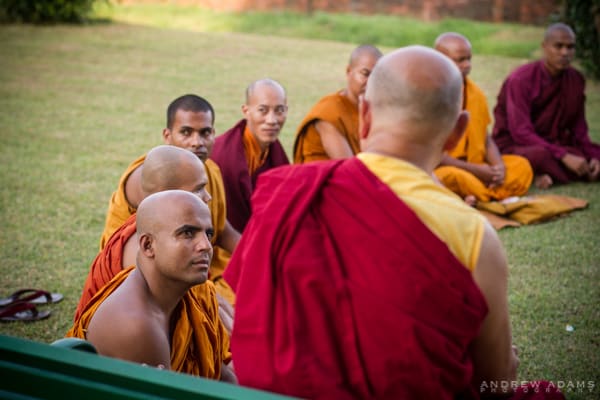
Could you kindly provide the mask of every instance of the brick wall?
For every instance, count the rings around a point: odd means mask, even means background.
[[[549,16],[561,11],[560,0],[378,0],[374,1],[366,0],[178,0],[182,3],[195,4],[220,11],[271,10],[288,10],[300,12],[324,11],[331,12],[343,12],[372,14],[376,13],[412,16],[430,21],[446,17],[464,18],[483,21],[506,22],[516,22],[528,24],[547,24]]]

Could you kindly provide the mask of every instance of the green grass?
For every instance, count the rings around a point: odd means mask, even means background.
[[[65,294],[64,302],[50,306],[51,318],[35,323],[0,324],[0,333],[49,342],[61,337],[69,327],[91,259],[95,256],[108,200],[125,166],[137,156],[160,143],[166,107],[173,98],[188,92],[204,95],[216,106],[216,131],[223,132],[241,118],[240,108],[246,84],[265,75],[280,80],[288,90],[290,113],[282,135],[283,145],[290,154],[294,131],[306,111],[323,95],[343,86],[345,62],[355,43],[290,38],[283,34],[247,34],[199,29],[166,18],[161,28],[145,8],[117,8],[112,12],[120,20],[125,14],[143,26],[120,23],[46,27],[0,25],[0,155],[3,165],[0,174],[0,297],[22,287],[39,287]],[[599,184],[575,184],[554,189],[550,192],[589,199],[589,208],[548,224],[500,231],[511,263],[510,298],[514,339],[521,350],[520,379],[527,380],[543,378],[555,381],[595,381],[595,392],[567,393],[569,399],[598,398],[600,339],[599,285],[600,189]],[[527,59],[475,53],[472,77],[485,91],[492,108],[502,80],[510,70]],[[587,89],[587,112],[593,138],[600,143],[600,84],[589,81]],[[497,25],[494,36],[511,35],[508,41],[517,46],[533,32],[542,35],[539,28],[507,26]],[[243,27],[245,15],[225,15]],[[465,31],[474,32],[480,24],[462,22]],[[397,34],[403,35],[405,24],[397,24]],[[175,7],[166,6],[163,14],[175,13]],[[181,18],[192,21],[189,12],[181,11]],[[565,330],[567,323],[576,328],[572,333]],[[424,24],[422,31],[438,29]]]

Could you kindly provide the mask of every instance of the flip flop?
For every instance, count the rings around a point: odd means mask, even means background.
[[[7,307],[0,309],[0,321],[4,322],[21,321],[35,321],[47,318],[50,314],[50,310],[40,311],[37,310],[34,304],[25,302],[16,302]]]
[[[0,307],[5,307],[18,302],[27,302],[35,304],[44,304],[57,303],[63,299],[63,295],[59,293],[51,293],[43,290],[35,289],[22,289],[12,293],[9,297],[0,299]]]

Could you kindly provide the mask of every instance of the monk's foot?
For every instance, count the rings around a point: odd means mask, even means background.
[[[475,196],[471,195],[466,195],[464,199],[465,203],[470,206],[473,207],[476,205],[477,200]]]
[[[553,183],[553,182],[552,178],[548,175],[546,174],[542,174],[544,175],[537,175],[534,180],[534,182],[535,186],[539,189],[547,189],[551,187]]]

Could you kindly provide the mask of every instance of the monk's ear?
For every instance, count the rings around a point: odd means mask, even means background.
[[[139,239],[139,252],[143,254],[146,258],[154,258],[154,251],[155,253],[154,244],[154,239],[152,235],[147,233],[146,234],[142,234],[140,238]]]
[[[364,141],[367,137],[371,128],[372,117],[371,112],[371,106],[369,101],[365,99],[362,94],[359,98],[359,139]]]
[[[464,110],[460,112],[453,129],[451,133],[447,139],[445,144],[443,150],[446,151],[453,149],[459,141],[463,135],[469,121],[469,115],[468,111]]]
[[[245,115],[243,116],[247,116],[247,115],[249,108],[247,104],[242,104],[241,108],[242,112]]]
[[[164,128],[162,134],[164,143],[167,144],[171,144],[171,130],[168,128]]]

